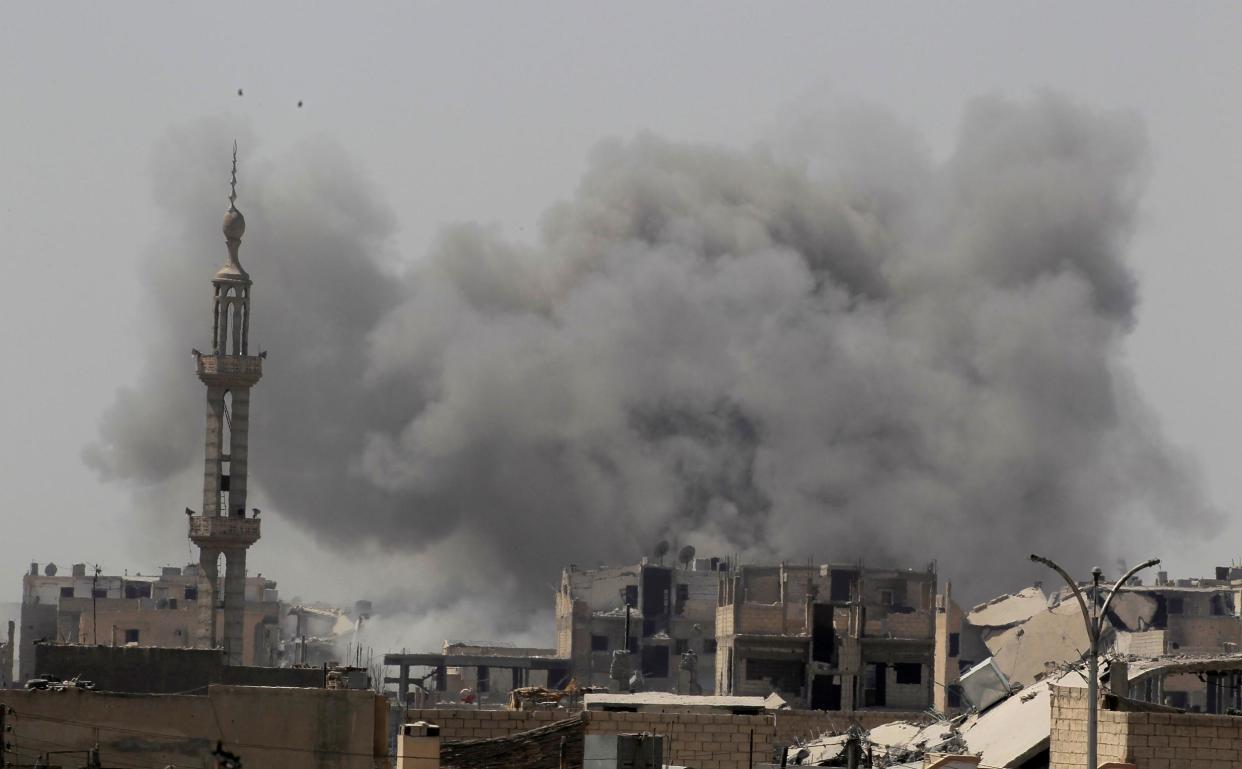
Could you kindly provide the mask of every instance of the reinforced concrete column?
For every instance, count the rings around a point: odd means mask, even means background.
[[[218,564],[219,550],[201,547],[200,551],[197,602],[198,620],[198,646],[206,648],[216,648],[218,639],[216,624],[216,597],[218,581]]]
[[[228,497],[230,509],[226,514],[236,517],[240,514],[243,518],[246,511],[248,467],[248,430],[250,389],[246,386],[232,390],[232,405],[229,454],[230,460],[230,488]]]
[[[226,562],[224,608],[224,646],[227,665],[243,665],[246,558],[246,551],[243,547],[225,551]]]
[[[207,387],[207,409],[204,469],[203,516],[214,516],[220,514],[221,481],[220,476],[221,464],[224,405],[224,388],[215,385]]]

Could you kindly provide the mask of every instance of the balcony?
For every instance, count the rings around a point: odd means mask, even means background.
[[[189,537],[198,545],[218,545],[247,546],[260,539],[260,520],[253,518],[210,516],[191,516],[189,520]]]
[[[262,377],[262,359],[257,356],[215,355],[197,355],[197,372],[200,379],[208,384],[237,385],[253,385]]]

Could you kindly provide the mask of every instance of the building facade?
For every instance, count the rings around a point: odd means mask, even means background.
[[[642,686],[646,690],[712,694],[716,652],[715,609],[719,577],[724,564],[718,559],[697,559],[676,567],[645,560],[635,565],[582,570],[573,565],[564,570],[556,601],[557,656],[570,659],[572,675],[582,686],[617,687],[610,677],[611,658],[615,650],[628,649],[633,657],[632,669],[641,674]],[[626,638],[627,605],[629,609],[629,634]]]
[[[763,696],[775,692],[794,707],[833,710],[889,709],[922,710],[933,704],[936,572],[931,566],[924,570],[873,569],[858,564],[782,565],[774,566],[745,566],[721,576],[716,618],[715,690],[718,694]]]
[[[201,621],[199,566],[164,567],[158,576],[137,574],[121,576],[89,573],[85,564],[75,564],[68,575],[59,574],[57,568],[49,563],[40,574],[38,564],[34,564],[23,578],[18,682],[24,681],[35,675],[34,643],[40,640],[99,645],[128,645],[176,648],[209,648],[195,632]],[[243,594],[241,664],[247,665],[276,665],[281,663],[281,606],[275,582],[258,576],[246,579]]]

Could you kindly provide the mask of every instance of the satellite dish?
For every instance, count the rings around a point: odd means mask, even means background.
[[[48,563],[45,567],[44,571],[46,576],[51,577],[56,576],[58,569],[54,563]]]
[[[670,551],[670,543],[666,540],[661,540],[655,545],[654,552],[654,557],[662,563],[664,556]]]
[[[696,553],[695,548],[691,545],[686,545],[678,552],[678,560],[684,567],[688,567],[693,560]]]

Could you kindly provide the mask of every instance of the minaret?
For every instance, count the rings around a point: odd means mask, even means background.
[[[228,664],[243,664],[246,551],[260,536],[259,519],[246,517],[249,405],[251,388],[261,379],[263,354],[250,356],[248,344],[251,280],[237,259],[246,222],[236,206],[237,153],[235,142],[228,209],[222,223],[228,251],[227,263],[213,277],[213,316],[211,353],[195,353],[198,377],[207,386],[207,411],[202,512],[189,518],[189,537],[200,549],[200,571],[197,601],[199,609],[199,645],[215,648],[220,645],[216,619],[219,557],[223,553],[226,568],[223,605],[224,623],[223,646]]]

